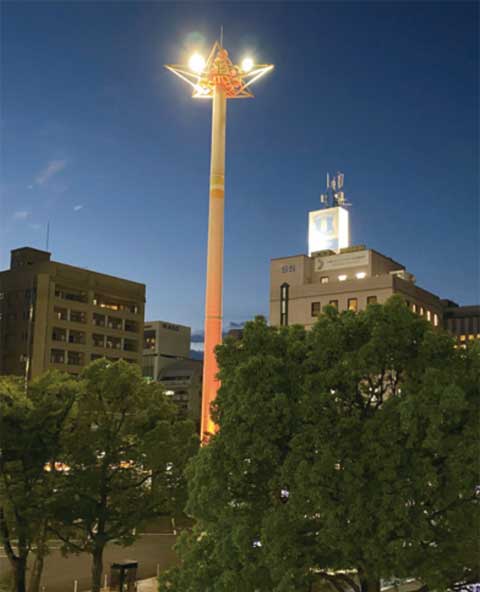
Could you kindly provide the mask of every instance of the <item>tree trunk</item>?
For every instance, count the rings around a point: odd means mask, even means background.
[[[26,592],[26,583],[27,561],[27,554],[22,555],[15,560],[13,575],[14,575],[14,588],[15,592]]]
[[[92,578],[91,587],[91,592],[100,592],[101,588],[101,581],[103,569],[103,557],[104,545],[95,546],[92,556],[92,569],[91,574]]]
[[[47,521],[45,520],[42,525],[41,532],[36,543],[35,559],[31,571],[29,586],[29,592],[39,592],[44,564],[44,560],[45,556],[48,551],[47,542]]]
[[[358,572],[360,587],[361,592],[380,592],[380,578],[374,576],[367,573],[360,569]]]
[[[39,592],[40,588],[41,581],[44,563],[44,553],[40,551],[36,554],[32,570],[29,586],[29,592]]]

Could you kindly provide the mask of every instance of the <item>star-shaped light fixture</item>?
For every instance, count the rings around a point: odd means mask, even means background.
[[[213,46],[206,61],[199,53],[195,53],[191,56],[187,65],[166,65],[165,67],[193,87],[193,98],[212,98],[215,86],[223,87],[227,98],[250,98],[254,96],[250,89],[251,85],[275,67],[270,64],[255,64],[251,57],[244,58],[240,65],[234,65],[229,57],[228,51],[217,41]]]

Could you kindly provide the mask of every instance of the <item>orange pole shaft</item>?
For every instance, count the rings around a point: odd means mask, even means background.
[[[214,89],[212,107],[211,163],[210,172],[209,213],[207,259],[204,358],[202,396],[201,440],[216,432],[216,427],[211,417],[210,410],[211,403],[215,400],[220,383],[217,378],[218,368],[214,350],[222,341],[222,294],[223,272],[224,216],[225,139],[226,135],[226,108],[227,102],[225,90],[217,84]]]

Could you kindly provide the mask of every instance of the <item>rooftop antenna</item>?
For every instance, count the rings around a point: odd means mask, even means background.
[[[325,193],[321,194],[320,199],[321,204],[327,208],[331,208],[341,206],[347,206],[351,205],[346,200],[344,191],[342,190],[344,185],[344,174],[338,171],[338,172],[331,176],[327,172],[326,179],[326,188]]]
[[[46,251],[48,251],[49,247],[50,229],[50,221],[47,222],[46,235]]]

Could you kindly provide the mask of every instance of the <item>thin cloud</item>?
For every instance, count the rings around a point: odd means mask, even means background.
[[[30,216],[31,212],[27,210],[18,210],[13,213],[12,219],[17,221],[21,220],[25,220]]]
[[[66,167],[67,163],[68,162],[64,159],[60,160],[54,160],[50,161],[46,167],[39,173],[35,179],[35,184],[40,186],[44,185],[47,181],[60,172]]]
[[[80,204],[73,206],[73,211],[77,212],[83,209],[85,207],[81,204]]]

